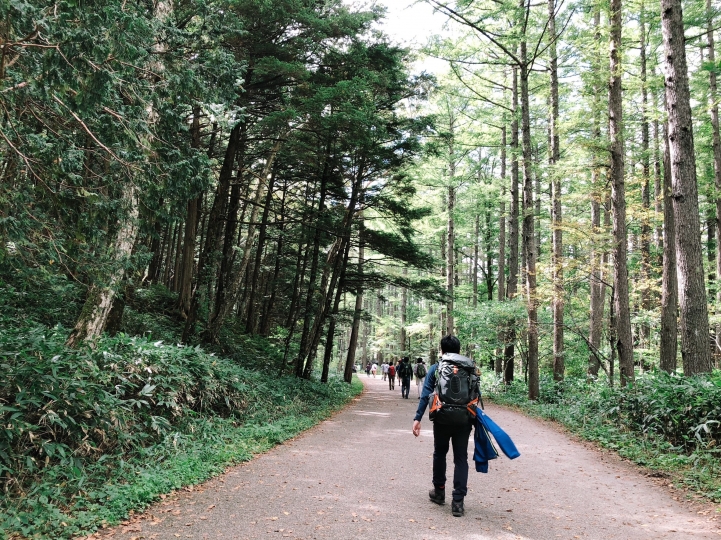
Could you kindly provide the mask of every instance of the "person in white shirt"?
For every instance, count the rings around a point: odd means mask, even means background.
[[[377,363],[374,362],[372,365],[371,370],[371,372],[374,378],[375,378],[378,367]]]
[[[389,367],[388,361],[384,361],[381,367],[382,375],[382,381],[386,381],[388,373]]]

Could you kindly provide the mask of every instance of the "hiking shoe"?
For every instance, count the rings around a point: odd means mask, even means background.
[[[429,497],[431,501],[442,506],[445,502],[445,489],[439,489],[434,487],[433,489],[429,491]]]
[[[464,505],[463,501],[453,501],[452,504],[451,508],[452,512],[452,515],[456,517],[460,517],[464,515]]]

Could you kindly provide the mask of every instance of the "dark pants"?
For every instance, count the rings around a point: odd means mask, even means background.
[[[410,386],[410,377],[402,377],[401,382],[402,397],[407,398],[408,398],[409,394]]]
[[[394,389],[395,384],[395,375],[393,376],[389,376],[388,380],[389,382],[389,389],[392,390]]]
[[[454,465],[453,488],[453,501],[462,501],[467,493],[468,465],[468,443],[472,426],[447,426],[434,423],[433,427],[434,439],[433,468],[433,483],[435,487],[446,486],[446,458],[451,442],[453,449]]]

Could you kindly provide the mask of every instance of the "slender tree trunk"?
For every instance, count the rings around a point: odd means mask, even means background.
[[[275,257],[275,264],[272,278],[269,285],[270,293],[269,300],[264,304],[260,330],[261,335],[268,336],[270,332],[272,315],[278,289],[278,280],[280,272],[283,254],[285,227],[285,206],[288,186],[286,181],[283,189],[280,206],[280,219],[279,232]]]
[[[524,196],[523,241],[527,264],[526,271],[528,326],[528,354],[527,358],[528,372],[528,396],[530,400],[537,400],[540,392],[539,382],[538,345],[537,289],[536,276],[536,243],[534,229],[534,201],[532,167],[532,152],[531,143],[528,76],[527,44],[524,37],[520,43],[521,57],[520,74],[522,126],[522,140],[524,167]]]
[[[499,244],[498,267],[498,301],[504,301],[506,297],[505,277],[506,269],[506,218],[506,184],[507,152],[506,148],[507,144],[507,130],[506,125],[502,125],[501,155],[501,179],[502,185],[501,189],[499,229]]]
[[[253,245],[256,237],[258,216],[260,209],[260,202],[264,198],[268,180],[278,153],[287,134],[286,132],[278,140],[272,148],[258,179],[258,185],[254,200],[245,241],[243,248],[243,255],[239,265],[232,273],[228,281],[226,294],[215,307],[215,311],[208,324],[207,333],[209,340],[213,342],[217,341],[221,326],[232,310],[239,298],[242,284],[247,272]]]
[[[519,185],[519,138],[518,131],[519,125],[518,118],[519,114],[518,93],[518,69],[514,67],[512,71],[512,92],[513,114],[511,126],[511,147],[512,151],[511,172],[511,205],[509,223],[509,273],[507,291],[507,298],[512,299],[516,297],[518,290],[519,256],[519,220],[520,216]],[[505,337],[504,362],[504,384],[510,384],[514,378],[516,329],[515,328],[515,321],[511,321]]]
[[[252,276],[250,282],[250,289],[247,314],[246,317],[246,332],[252,336],[258,326],[256,322],[256,305],[259,301],[256,297],[256,291],[258,287],[258,283],[267,233],[268,223],[268,219],[273,196],[273,188],[276,175],[272,174],[269,180],[258,238],[258,245],[256,251],[256,256]]]
[[[472,301],[472,307],[476,309],[478,301],[478,285],[479,251],[480,219],[480,215],[476,214],[475,220],[474,241],[474,252],[472,266],[473,270],[472,275],[473,294]]]
[[[598,246],[601,235],[601,212],[604,188],[602,184],[601,173],[597,153],[594,151],[592,168],[591,223],[593,236],[591,257],[590,310],[589,342],[592,349],[589,355],[588,374],[591,379],[597,378],[600,367],[600,361],[596,352],[600,349],[603,323],[605,287],[603,281],[605,276],[602,251]],[[601,103],[601,92],[600,75],[594,79],[593,91],[594,99],[593,122],[593,141],[596,148],[601,148],[601,129],[600,125]],[[599,47],[601,40],[600,26],[601,18],[600,3],[596,2],[594,9],[595,44]]]
[[[651,308],[651,262],[650,247],[652,234],[649,219],[651,210],[650,205],[650,179],[651,175],[650,162],[650,138],[647,77],[646,30],[646,17],[644,0],[642,0],[640,8],[640,52],[642,112],[641,129],[641,158],[643,174],[642,183],[642,201],[643,213],[641,223],[641,307],[647,314]],[[646,323],[642,323],[640,328],[643,348],[649,348],[650,334],[650,326]]]
[[[448,152],[449,166],[448,198],[447,205],[448,217],[447,226],[447,241],[446,286],[448,298],[447,303],[446,328],[446,333],[450,335],[454,333],[454,282],[455,262],[454,258],[455,252],[455,232],[454,228],[455,196],[455,155],[454,142],[453,138],[455,134],[455,120],[453,116],[453,111],[448,111],[451,116],[449,128],[450,128],[450,140]]]
[[[127,261],[131,255],[138,232],[139,203],[135,185],[128,182],[123,188],[121,203],[128,209],[126,215],[121,219],[115,241],[113,255],[114,267],[105,283],[92,283],[89,288],[85,303],[76,325],[66,341],[67,346],[76,348],[83,342],[92,342],[102,334],[112,307],[114,298],[124,279]]]
[[[349,349],[345,364],[344,377],[345,382],[350,384],[352,380],[352,371],[355,360],[358,337],[360,324],[363,308],[363,275],[364,253],[363,230],[363,215],[361,211],[359,214],[359,244],[358,267],[358,281],[359,285],[356,290],[356,299],[349,343]]]
[[[551,96],[550,135],[551,147],[549,153],[550,173],[552,177],[552,235],[554,293],[553,302],[553,343],[554,365],[554,380],[561,381],[565,375],[564,330],[564,291],[562,209],[561,181],[558,166],[560,159],[560,139],[558,131],[559,105],[558,63],[556,46],[555,5],[555,0],[548,0],[548,11],[549,21],[548,30],[551,43],[549,48],[550,62]]]
[[[676,245],[683,369],[686,376],[710,372],[712,367],[709,346],[709,324],[701,245],[699,209],[690,96],[685,50],[684,30],[681,0],[661,0],[661,9],[665,64],[666,109],[668,114],[668,134],[671,163],[672,192],[675,223],[675,241]]]
[[[400,351],[402,355],[407,352],[410,353],[406,349],[406,340],[407,310],[407,288],[404,286],[401,291],[400,321]],[[403,271],[403,277],[406,278],[408,274],[407,266],[404,266]]]
[[[664,152],[663,156],[664,168],[664,224],[663,263],[660,338],[660,369],[670,373],[675,372],[677,365],[678,326],[678,291],[676,262],[675,235],[675,227],[673,207],[670,155],[667,127],[664,124]]]
[[[622,90],[621,86],[622,74],[621,58],[622,54],[622,9],[621,0],[611,0],[610,7],[610,72],[609,95],[609,133],[611,158],[609,171],[612,199],[614,253],[614,286],[616,329],[616,347],[619,357],[619,367],[622,386],[634,381],[633,343],[631,330],[628,285],[626,213],[622,119]]]
[[[709,104],[711,120],[713,147],[714,175],[716,192],[715,207],[716,259],[715,263],[716,269],[716,304],[715,309],[716,315],[721,314],[721,139],[719,127],[719,115],[717,83],[717,78],[715,69],[709,69]],[[716,66],[715,53],[713,8],[711,0],[707,0],[706,6],[707,18],[707,39],[709,64]],[[715,334],[716,338],[715,353],[721,355],[721,326],[717,325]]]
[[[190,308],[183,333],[182,340],[186,344],[194,334],[200,300],[200,289],[209,282],[213,272],[216,254],[220,247],[230,188],[230,184],[233,174],[235,159],[240,142],[241,124],[238,124],[231,130],[222,166],[219,175],[213,203],[208,218],[208,223],[204,246],[199,258],[198,266]]]

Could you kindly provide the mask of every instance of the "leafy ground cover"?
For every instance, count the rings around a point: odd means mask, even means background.
[[[326,384],[277,376],[277,360],[268,346],[266,357],[254,356],[254,370],[240,366],[239,362],[207,352],[199,347],[186,347],[144,337],[104,337],[94,348],[68,349],[63,345],[69,329],[30,323],[22,325],[0,320],[0,366],[4,383],[0,390],[0,477],[5,494],[0,501],[0,538],[70,538],[120,521],[132,510],[142,509],[164,493],[202,481],[305,430],[335,411],[363,389],[357,380],[350,386],[338,381]],[[248,354],[259,355],[257,347]]]
[[[677,485],[715,502],[721,501],[721,373],[717,371],[708,376],[687,378],[661,372],[644,374],[638,378],[633,386],[626,388],[610,388],[601,381],[589,382],[581,378],[570,378],[562,383],[554,383],[550,378],[541,382],[541,398],[536,402],[527,401],[527,388],[520,380],[506,387],[491,374],[484,375],[484,394],[496,403],[515,407],[533,416],[549,419],[558,422],[579,436],[616,452],[621,456],[651,470],[651,474],[669,478]]]

